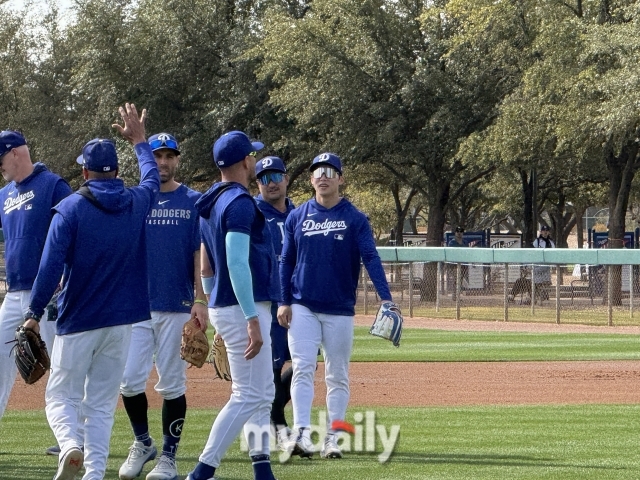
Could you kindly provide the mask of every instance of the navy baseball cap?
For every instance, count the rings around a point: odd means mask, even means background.
[[[333,167],[337,170],[340,175],[342,175],[342,166],[340,158],[336,154],[327,152],[320,154],[314,158],[311,166],[309,171],[312,171],[321,166],[328,165]]]
[[[264,148],[264,144],[260,142],[251,142],[249,138],[244,132],[238,131],[231,131],[223,135],[217,139],[213,147],[213,155],[214,161],[219,168],[223,168],[228,167],[241,161],[252,152],[260,150]]]
[[[550,231],[550,228],[546,225],[542,225],[540,229],[540,231]]]
[[[26,145],[26,140],[23,135],[19,132],[10,130],[5,130],[0,133],[0,157],[4,156],[8,152],[13,149],[21,146]]]
[[[179,145],[177,141],[173,135],[166,133],[158,133],[160,134],[155,134],[148,138],[148,142],[153,152],[164,148],[170,149],[174,151],[179,155],[180,154]]]
[[[114,140],[96,138],[87,143],[82,150],[82,154],[76,159],[77,163],[81,165],[89,171],[98,172],[108,172],[117,170],[118,166],[118,162],[115,144]]]
[[[256,163],[256,176],[259,177],[263,172],[270,171],[274,171],[284,173],[286,173],[286,168],[282,159],[278,157],[274,156],[267,156],[262,159]]]

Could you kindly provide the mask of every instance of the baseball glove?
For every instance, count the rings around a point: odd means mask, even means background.
[[[215,336],[212,346],[212,361],[217,377],[227,381],[232,381],[229,363],[226,348],[223,339],[219,336]]]
[[[369,333],[373,335],[386,339],[392,342],[394,346],[399,347],[402,333],[403,321],[403,317],[399,307],[396,303],[388,301],[381,304]]]
[[[205,334],[194,321],[192,318],[184,324],[182,334],[180,353],[180,358],[199,368],[201,368],[205,362],[209,353],[208,339]]]
[[[15,344],[12,350],[14,351],[16,365],[21,376],[27,384],[32,384],[38,381],[50,368],[50,358],[45,343],[37,332],[30,328],[21,326],[16,329],[15,336]]]

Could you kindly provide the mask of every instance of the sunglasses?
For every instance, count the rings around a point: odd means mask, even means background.
[[[282,173],[266,173],[258,178],[258,180],[261,184],[265,186],[269,185],[270,182],[277,183],[275,184],[282,182],[284,178],[284,174]]]
[[[163,147],[165,147],[171,149],[178,150],[178,144],[176,141],[169,139],[156,139],[148,143],[153,150]]]
[[[324,175],[328,179],[332,179],[339,176],[339,172],[332,167],[324,166],[316,168],[313,172],[313,178],[320,179]]]
[[[257,151],[253,151],[249,153],[248,156],[256,157],[257,155]]]

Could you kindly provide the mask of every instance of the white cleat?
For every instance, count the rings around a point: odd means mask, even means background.
[[[79,471],[82,469],[84,462],[84,453],[78,448],[72,448],[60,457],[58,470],[53,480],[74,480]]]
[[[146,446],[141,442],[135,440],[133,444],[129,449],[129,454],[126,461],[122,465],[119,470],[119,476],[120,480],[133,480],[138,477],[139,477],[145,464],[146,463],[156,458],[157,454],[157,450],[153,441],[150,446]]]
[[[325,438],[323,446],[321,450],[320,456],[323,458],[332,459],[338,459],[344,457],[337,443],[337,436],[334,434],[328,434]]]
[[[146,477],[146,480],[178,480],[178,476],[177,467],[175,459],[169,457],[164,455],[161,455],[156,465]]]

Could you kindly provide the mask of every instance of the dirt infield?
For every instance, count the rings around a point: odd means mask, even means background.
[[[383,369],[379,363],[353,363],[351,367],[351,406],[431,406],[509,404],[626,403],[640,403],[640,392],[637,387],[640,377],[640,361],[580,361],[573,362],[473,362],[385,363]],[[608,333],[640,334],[640,327],[598,327],[575,325],[436,320],[408,318],[406,327],[451,330]],[[230,384],[214,378],[213,368],[208,364],[201,369],[189,368],[187,399],[190,407],[199,408],[222,407],[230,395]],[[9,401],[8,409],[44,409],[44,395],[45,379],[32,386],[27,386],[21,380],[17,381]],[[323,379],[325,367],[320,363],[316,376],[315,405],[323,405],[326,392]],[[147,388],[151,407],[161,407],[160,397],[153,393],[153,385],[157,379],[154,371]],[[357,316],[356,324],[369,326],[370,317]]]

